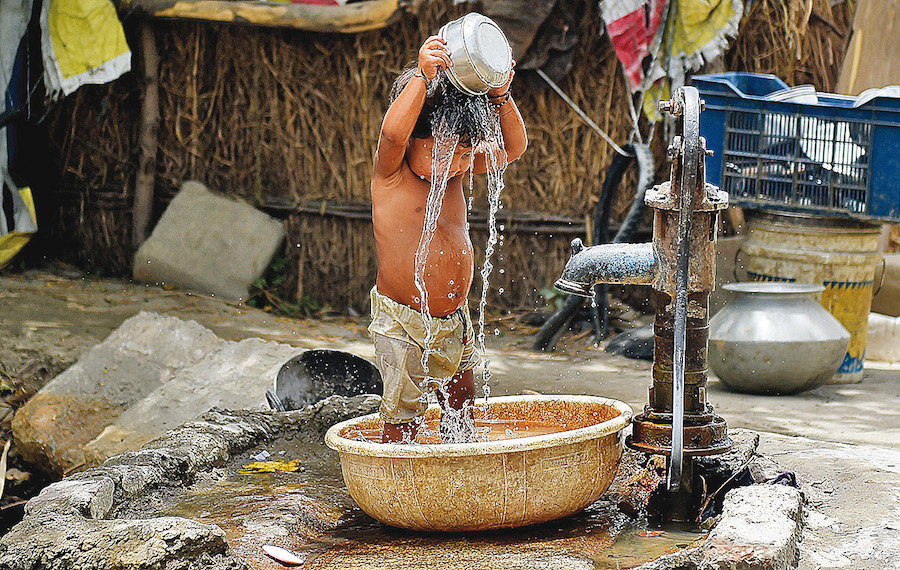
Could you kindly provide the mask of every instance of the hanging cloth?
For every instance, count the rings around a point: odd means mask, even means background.
[[[666,0],[601,0],[601,14],[617,56],[623,66],[626,78],[632,92],[639,91],[644,83],[643,60],[651,54],[652,48],[658,40],[667,4]]]
[[[661,40],[660,51],[648,73],[648,78],[652,83],[642,103],[645,114],[653,120],[659,117],[658,101],[668,99],[671,93],[686,83],[686,75],[727,51],[730,39],[736,37],[743,12],[743,0],[672,0],[672,11],[666,21]]]
[[[83,84],[100,84],[112,81],[131,69],[131,53],[114,6],[109,0],[44,0],[40,17],[42,54],[44,63],[44,79],[48,95],[54,99],[70,94]]]
[[[5,208],[6,200],[4,200],[4,207],[0,207],[0,268],[6,265],[27,243],[31,237],[38,229],[35,208],[31,193],[30,188],[19,188],[14,184],[9,176],[4,172],[2,184],[2,194],[11,196],[11,212],[7,212]],[[8,216],[12,221],[12,227],[8,222]]]
[[[4,120],[0,122],[0,268],[6,265],[21,248],[28,242],[32,234],[37,231],[37,225],[34,205],[29,188],[19,188],[12,180],[8,171],[7,121],[11,119],[10,99],[7,95],[15,68],[17,55],[31,15],[32,4],[31,0],[0,0],[0,81],[0,93],[3,103],[0,107]]]
[[[668,98],[670,93],[685,84],[686,76],[725,52],[731,38],[736,37],[743,12],[743,0],[601,0],[601,14],[618,57],[622,63],[632,93],[644,93],[642,105],[645,114],[654,122],[659,116],[657,101]]]

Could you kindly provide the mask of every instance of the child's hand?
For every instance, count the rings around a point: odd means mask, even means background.
[[[509,91],[515,72],[514,68],[516,64],[515,60],[512,60],[512,65],[509,78],[505,84],[497,88],[490,89],[487,93],[488,97],[497,97],[505,95]]]
[[[418,67],[429,81],[435,78],[439,69],[446,69],[452,65],[449,51],[446,47],[446,40],[436,35],[428,38],[423,44],[419,51],[418,60]]]

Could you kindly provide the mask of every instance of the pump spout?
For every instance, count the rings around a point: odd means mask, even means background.
[[[607,244],[585,247],[580,238],[576,238],[571,242],[572,256],[567,263],[561,276],[555,283],[556,288],[564,292],[585,297],[591,297],[594,285],[599,283],[620,284],[650,284],[654,281],[657,271],[657,263],[652,243],[634,244]]]

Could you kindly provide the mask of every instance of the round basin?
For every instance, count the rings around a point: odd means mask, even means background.
[[[368,440],[359,435],[366,430],[377,431],[384,427],[378,413],[337,423],[326,433],[326,444],[339,452],[343,477],[350,495],[367,515],[395,527],[426,531],[467,531],[516,527],[549,521],[578,512],[597,500],[612,482],[622,453],[623,430],[630,422],[633,410],[625,403],[607,398],[584,396],[542,396],[501,396],[476,406],[476,424],[492,423],[500,426],[539,425],[561,431],[536,435],[506,429],[502,440],[457,444],[386,444]],[[426,412],[426,421],[437,421],[441,410],[434,405]]]

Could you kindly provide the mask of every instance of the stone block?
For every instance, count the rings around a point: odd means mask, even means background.
[[[38,496],[30,500],[26,506],[26,513],[31,514],[47,509],[64,512],[69,511],[91,519],[100,519],[106,517],[112,508],[115,483],[111,478],[101,475],[96,475],[88,477],[68,479],[54,483],[43,489]]]
[[[713,529],[704,544],[704,563],[707,568],[742,570],[794,568],[798,562],[800,537],[803,524],[803,499],[799,490],[789,486],[764,484],[737,488],[729,492],[725,498],[721,520]]]
[[[147,283],[163,284],[237,300],[246,300],[251,283],[263,274],[284,236],[284,228],[280,222],[247,204],[214,194],[198,182],[185,182],[160,219],[150,236],[135,253],[133,273],[134,280]]]
[[[78,361],[49,383],[16,412],[12,425],[18,449],[29,462],[47,466],[52,472],[62,474],[85,463],[84,446],[131,406],[173,378],[178,370],[196,363],[222,343],[215,334],[195,322],[143,312],[128,319],[102,342],[83,355]]]
[[[264,392],[273,388],[280,367],[303,350],[289,345],[252,338],[239,342],[224,342],[199,361],[178,371],[170,381],[158,387],[122,414],[84,447],[92,465],[123,451],[134,450],[186,422],[194,419],[213,407],[229,409],[268,409]]]
[[[866,352],[866,360],[890,362],[900,362],[900,317],[892,317],[876,313],[870,313],[868,317],[868,328]]]
[[[896,317],[900,316],[900,253],[884,254],[884,264],[876,266],[876,272],[874,280],[875,293],[872,300],[871,310],[876,313]]]

